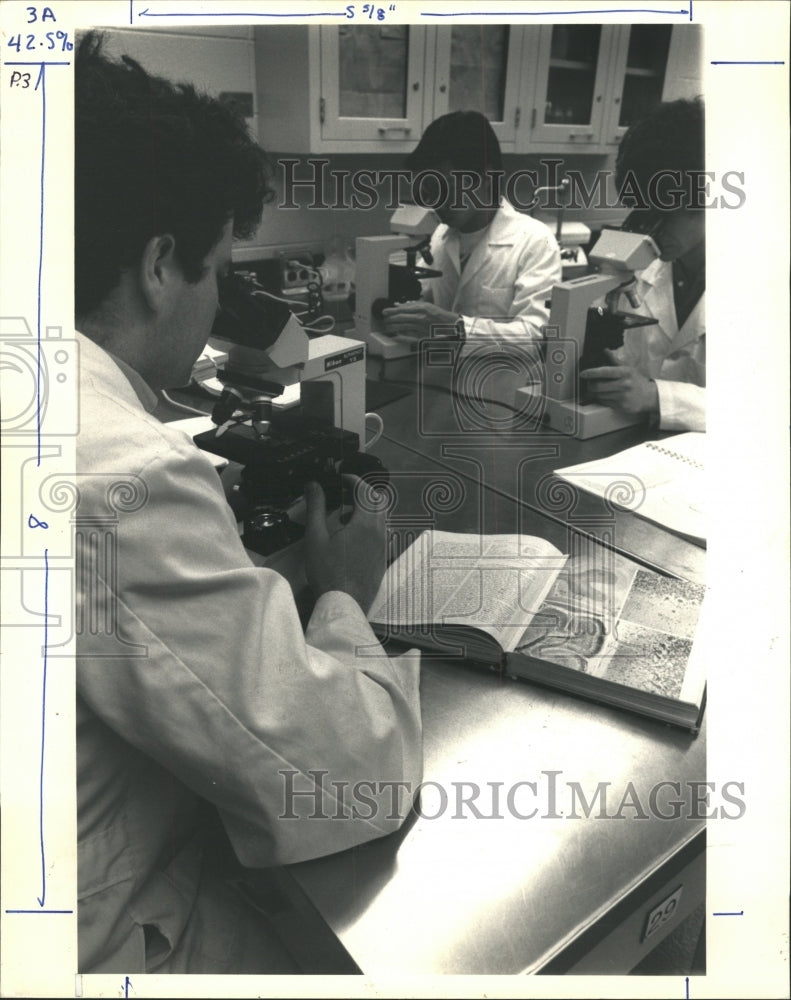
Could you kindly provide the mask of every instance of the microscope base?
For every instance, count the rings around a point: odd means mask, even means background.
[[[370,331],[364,335],[367,348],[367,355],[390,360],[414,356],[417,351],[418,340],[404,339],[397,337],[390,337],[374,331]]]
[[[574,401],[553,399],[544,395],[540,386],[525,386],[516,391],[515,405],[518,410],[543,413],[549,428],[581,440],[585,440],[640,423],[643,419],[642,415],[629,415],[597,403],[582,404]],[[537,408],[537,398],[541,400],[541,406]]]

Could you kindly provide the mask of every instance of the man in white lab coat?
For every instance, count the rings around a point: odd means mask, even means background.
[[[135,63],[108,63],[92,34],[79,44],[75,74],[75,295],[80,363],[80,399],[76,486],[78,899],[80,972],[268,973],[298,971],[270,920],[247,905],[233,887],[244,869],[302,861],[383,836],[401,826],[421,778],[422,758],[417,655],[388,659],[365,619],[385,567],[385,533],[381,514],[357,507],[347,526],[328,526],[321,487],[307,489],[306,574],[317,600],[305,635],[288,582],[272,571],[256,567],[248,559],[213,465],[186,436],[155,419],[156,389],[184,384],[207,339],[218,307],[218,285],[231,263],[231,237],[255,231],[268,190],[264,154],[248,136],[244,122],[211,98],[149,76]],[[359,810],[348,790],[364,785],[365,809]],[[224,862],[216,850],[218,842],[229,848]]]
[[[623,347],[609,353],[614,365],[594,368],[581,373],[595,399],[632,414],[643,413],[662,430],[705,430],[705,213],[701,203],[704,194],[699,183],[704,167],[704,107],[701,100],[678,100],[660,106],[629,129],[620,147],[616,167],[617,187],[640,193],[641,206],[630,215],[625,227],[650,234],[660,250],[660,258],[638,274],[635,291],[640,304],[638,313],[656,318],[657,323],[625,330]]]
[[[477,111],[457,111],[440,117],[428,126],[415,150],[406,159],[417,185],[422,177],[422,203],[435,209],[442,223],[435,231],[429,244],[434,266],[442,275],[426,280],[422,300],[398,304],[383,311],[387,333],[420,337],[455,330],[459,338],[517,351],[529,342],[542,339],[549,312],[547,304],[552,286],[561,280],[560,252],[554,237],[544,224],[515,210],[499,193],[503,172],[499,143],[488,120]]]

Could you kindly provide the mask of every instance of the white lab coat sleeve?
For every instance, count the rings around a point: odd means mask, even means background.
[[[546,235],[533,236],[520,248],[510,301],[503,301],[499,315],[463,315],[468,342],[482,341],[502,347],[512,347],[523,345],[526,340],[541,340],[544,336],[544,328],[549,319],[549,301],[552,287],[561,281],[561,260],[559,248],[553,236],[547,231]]]
[[[689,383],[673,381],[658,378],[655,382],[657,387],[659,403],[659,426],[661,430],[698,431],[706,431],[706,412],[705,408],[706,392],[705,387]]]
[[[290,863],[344,849],[395,830],[407,814],[421,778],[422,760],[418,654],[388,659],[355,601],[346,594],[328,593],[318,600],[305,637],[288,582],[272,570],[254,567],[246,556],[213,467],[189,441],[179,446],[171,431],[167,452],[149,461],[137,475],[147,499],[142,510],[121,512],[115,529],[114,559],[88,562],[93,579],[82,591],[82,613],[95,622],[112,623],[127,654],[107,657],[107,637],[86,627],[78,644],[78,692],[94,713],[125,740],[160,763],[186,785],[218,807],[240,860],[250,866]],[[89,478],[80,487],[86,509],[101,505],[105,483]]]

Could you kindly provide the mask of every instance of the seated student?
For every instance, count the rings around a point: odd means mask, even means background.
[[[428,126],[415,150],[407,158],[407,167],[415,174],[426,171],[424,204],[434,208],[442,223],[431,238],[432,267],[442,272],[442,276],[426,280],[422,300],[400,304],[383,311],[386,332],[427,338],[436,324],[456,329],[461,338],[491,340],[493,346],[517,346],[541,338],[550,313],[546,305],[552,285],[561,280],[561,259],[555,238],[543,223],[517,211],[498,193],[503,170],[500,145],[485,115],[474,111],[458,111],[439,117]]]
[[[244,866],[271,866],[314,858],[382,836],[401,826],[423,772],[416,655],[388,659],[365,619],[386,565],[383,515],[357,506],[347,526],[330,529],[320,486],[307,488],[306,575],[317,599],[305,636],[288,582],[272,570],[254,567],[246,553],[214,467],[186,436],[154,418],[155,389],[184,384],[207,339],[218,307],[218,283],[230,266],[232,237],[254,233],[268,192],[265,157],[238,117],[216,100],[149,75],[133,60],[108,61],[95,34],[86,34],[78,47],[75,77],[75,197],[76,320],[80,365],[80,430],[77,442],[77,732],[79,971],[84,972],[264,973],[296,971],[271,925],[237,894],[228,879]],[[365,783],[366,809],[354,809],[342,790]],[[234,848],[227,872],[207,844],[226,843]],[[204,840],[202,818],[208,813],[221,835]]]
[[[701,99],[666,102],[629,128],[620,147],[616,165],[617,188],[638,189],[646,200],[647,192],[656,191],[656,205],[632,212],[626,226],[651,234],[662,256],[637,275],[638,313],[656,318],[659,323],[626,330],[623,347],[609,353],[614,365],[590,369],[581,373],[596,400],[633,414],[644,413],[663,430],[705,430],[705,213],[700,200],[703,196],[696,178],[704,169],[704,104]]]

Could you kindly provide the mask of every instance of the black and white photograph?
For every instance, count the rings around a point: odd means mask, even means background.
[[[48,6],[4,0],[2,17],[2,456],[2,996],[778,997],[788,995],[789,778],[788,561],[788,7],[782,3],[331,3],[53,0]]]

